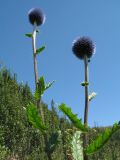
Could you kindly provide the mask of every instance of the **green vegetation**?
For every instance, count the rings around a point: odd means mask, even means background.
[[[1,69],[0,72],[0,160],[10,160],[13,158],[16,160],[48,160],[46,153],[46,150],[48,149],[51,155],[53,160],[73,160],[73,150],[75,150],[75,145],[71,149],[71,144],[73,143],[75,138],[77,138],[76,133],[77,135],[77,129],[73,127],[73,126],[65,116],[59,116],[57,110],[55,106],[54,101],[51,102],[51,108],[49,111],[47,104],[41,102],[44,112],[45,122],[45,126],[48,126],[47,133],[48,147],[46,148],[44,140],[43,133],[39,130],[33,127],[33,126],[29,121],[26,113],[27,107],[30,101],[33,105],[36,104],[36,100],[30,90],[29,86],[26,84],[21,84],[23,83],[18,84],[17,79],[15,74],[11,75],[7,69]],[[93,155],[89,155],[89,160],[120,160],[120,129],[117,132],[113,134],[111,138],[105,146],[98,152]],[[106,128],[100,127],[89,129],[88,136],[89,144],[97,137],[99,133],[103,133]],[[114,131],[117,129],[115,125],[114,128],[108,127],[108,131]],[[37,123],[38,126],[42,124]]]

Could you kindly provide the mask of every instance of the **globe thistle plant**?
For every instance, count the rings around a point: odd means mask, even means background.
[[[88,62],[89,60],[92,56],[94,52],[95,48],[95,47],[91,39],[87,37],[81,37],[77,39],[73,42],[72,50],[73,52],[76,56],[77,57],[82,60],[84,60],[85,76],[85,80],[81,85],[85,87],[85,102],[84,117],[84,124],[87,128],[88,124],[88,110],[89,100],[88,87],[89,83],[88,76]],[[84,136],[84,142],[83,140],[84,149],[87,145],[87,137],[85,133]],[[84,160],[88,160],[88,158],[86,154],[84,152]]]
[[[36,24],[38,26],[42,25],[43,23],[44,25],[45,20],[45,16],[41,10],[37,8],[33,8],[29,10],[28,14],[30,23],[33,25]]]
[[[35,127],[41,130],[42,132],[46,130],[47,128],[45,124],[44,112],[41,103],[41,98],[45,90],[46,90],[52,86],[53,82],[51,83],[45,84],[44,78],[43,76],[39,78],[38,79],[37,62],[37,55],[42,52],[45,48],[45,46],[43,46],[37,49],[36,46],[36,34],[39,32],[37,28],[45,22],[45,16],[41,10],[37,8],[31,8],[28,13],[28,17],[30,22],[33,26],[33,32],[28,34],[26,34],[26,36],[32,38],[33,57],[34,68],[35,84],[36,88],[34,96],[35,96],[36,102],[36,106],[33,104],[32,103],[28,104],[28,111],[27,109],[29,120],[33,125]],[[48,147],[48,141],[47,134],[45,131],[44,134],[43,133],[45,143],[46,151],[47,155],[49,160],[52,160],[50,152],[50,149]],[[37,105],[37,109],[36,111],[36,107]],[[40,112],[40,116],[39,118],[39,114]]]

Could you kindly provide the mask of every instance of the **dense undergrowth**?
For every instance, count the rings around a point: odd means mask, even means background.
[[[47,160],[46,150],[48,149],[51,155],[53,160],[72,160],[72,151],[70,147],[70,143],[71,137],[76,129],[72,125],[64,116],[60,116],[58,113],[53,100],[51,102],[51,109],[48,109],[48,105],[41,101],[43,107],[45,119],[45,123],[48,128],[47,130],[48,148],[46,148],[43,136],[43,134],[32,126],[29,122],[26,113],[26,107],[29,102],[35,103],[35,100],[29,87],[27,84],[21,84],[23,83],[18,84],[16,75],[11,75],[7,69],[1,69],[0,72],[0,160],[12,160],[14,157],[14,160]],[[100,151],[93,155],[89,156],[89,160],[120,160],[120,130],[115,133],[109,141]],[[98,135],[96,134],[103,132],[106,127],[96,127],[90,129],[88,138],[90,142]],[[56,146],[54,146],[55,137],[57,137],[57,141]]]

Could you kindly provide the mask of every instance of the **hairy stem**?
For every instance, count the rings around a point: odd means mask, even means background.
[[[89,103],[88,96],[88,85],[86,85],[85,88],[85,103],[84,118],[84,124],[87,128],[88,124],[88,107]],[[84,56],[84,60],[85,74],[85,82],[88,82],[88,59],[86,55]],[[85,132],[83,139],[84,137],[83,141],[84,149],[86,148],[87,144],[87,136]],[[88,160],[88,156],[84,153],[84,160]]]

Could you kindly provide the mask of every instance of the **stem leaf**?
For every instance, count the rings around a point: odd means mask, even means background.
[[[45,90],[46,90],[52,86],[55,81],[54,81],[47,83],[45,86]]]
[[[38,54],[42,52],[45,48],[45,46],[43,46],[41,47],[36,50],[36,54]]]
[[[32,38],[33,34],[32,36],[32,33],[29,33],[24,35],[30,38]]]
[[[90,101],[96,97],[97,93],[93,92],[89,95],[88,100],[89,98],[89,102]]]
[[[45,90],[45,83],[43,75],[42,78],[41,76],[38,80],[38,83],[37,88],[35,92],[35,96],[36,100],[39,100],[43,94]]]
[[[76,127],[82,131],[83,132],[87,132],[88,131],[88,127],[86,127],[86,126],[82,124],[81,119],[78,119],[76,114],[74,114],[72,113],[71,108],[67,107],[63,102],[60,106],[59,104],[59,109],[71,120],[75,127]]]
[[[33,127],[34,127],[42,131],[45,131],[47,128],[43,123],[41,118],[38,113],[36,106],[32,103],[30,102],[27,106],[27,116],[30,123],[32,123]]]
[[[115,132],[120,129],[120,125],[117,123],[115,123],[112,128],[106,128],[104,132],[101,134],[99,134],[97,138],[90,144],[88,146],[85,150],[85,151],[88,155],[92,154],[96,152],[104,146]]]
[[[50,82],[46,84],[45,83],[44,77],[43,76],[38,79],[38,83],[37,88],[35,92],[35,95],[34,95],[37,101],[38,100],[42,98],[40,97],[44,94],[45,90],[46,90],[52,86],[55,81]]]

